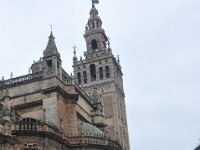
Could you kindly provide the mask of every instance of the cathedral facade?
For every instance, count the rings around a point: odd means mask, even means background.
[[[120,64],[119,58],[114,57],[109,40],[102,26],[102,21],[98,14],[98,11],[93,3],[85,30],[84,36],[86,43],[86,50],[83,58],[78,59],[76,56],[76,50],[74,47],[73,67],[74,71],[74,75],[69,75],[62,67],[62,62],[60,54],[55,43],[55,38],[51,31],[46,49],[43,52],[43,57],[32,64],[29,74],[14,78],[0,80],[0,150],[130,150],[126,113],[125,100],[125,96],[123,86],[123,75]]]

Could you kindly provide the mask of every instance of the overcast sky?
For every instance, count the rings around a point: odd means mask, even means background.
[[[96,6],[103,22],[103,26],[111,40],[111,45],[114,55],[120,54],[121,63],[124,74],[124,84],[126,95],[126,100],[131,148],[133,150],[191,150],[199,144],[200,134],[200,27],[200,0],[128,0],[124,1],[114,0],[100,0],[100,4]],[[16,76],[27,74],[32,62],[40,58],[44,49],[45,49],[50,31],[50,24],[53,24],[53,32],[56,39],[56,43],[63,61],[63,67],[68,73],[72,72],[73,45],[76,44],[78,56],[82,55],[86,48],[83,36],[86,23],[89,16],[89,11],[91,7],[91,2],[87,0],[0,0],[0,49],[1,53],[0,64],[0,75],[9,78],[11,71]]]

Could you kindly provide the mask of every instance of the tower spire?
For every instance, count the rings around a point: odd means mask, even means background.
[[[57,47],[55,43],[55,38],[52,31],[52,24],[51,26],[51,30],[48,42],[46,48],[44,52],[44,58],[46,56],[50,56],[55,55],[59,57],[60,59],[60,55],[57,49]]]
[[[97,4],[100,2],[97,0],[92,0],[92,7],[90,11],[90,16],[88,20],[86,28],[87,28],[86,30],[88,30],[89,27],[90,32],[92,30],[95,30],[101,28],[102,24],[101,18],[98,16],[98,11],[95,7],[95,4]]]

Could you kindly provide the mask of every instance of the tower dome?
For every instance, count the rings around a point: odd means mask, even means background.
[[[78,127],[79,133],[81,133],[85,134],[83,133],[91,135],[96,135],[103,136],[104,134],[101,130],[94,126],[88,123],[84,122],[80,120],[78,120]]]

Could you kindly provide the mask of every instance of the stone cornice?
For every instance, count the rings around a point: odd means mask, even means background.
[[[33,108],[39,106],[40,106],[44,103],[43,102],[42,100],[38,100],[36,101],[30,102],[22,104],[16,105],[12,107],[11,108],[15,110],[19,110],[29,108]]]
[[[57,92],[61,95],[67,100],[70,100],[70,102],[75,103],[78,101],[78,94],[70,94],[65,91],[60,87],[58,86],[53,86],[55,87],[48,88],[43,90],[43,94],[47,94],[53,92]]]

